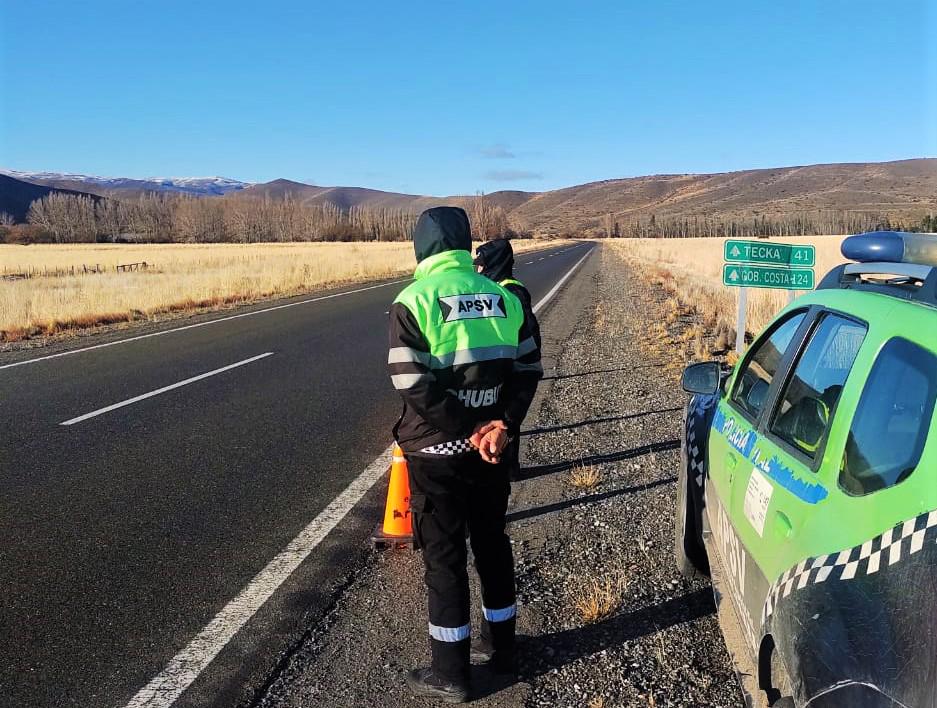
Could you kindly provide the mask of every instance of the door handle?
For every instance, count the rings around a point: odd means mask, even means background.
[[[775,511],[775,527],[779,535],[785,538],[790,536],[793,530],[792,523],[787,515],[780,511]]]

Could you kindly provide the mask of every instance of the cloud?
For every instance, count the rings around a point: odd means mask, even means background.
[[[483,174],[485,178],[492,181],[507,182],[531,180],[538,180],[543,178],[543,173],[524,170],[490,170]]]
[[[481,156],[488,159],[516,159],[516,154],[510,150],[507,145],[500,143],[490,145],[481,147],[477,150]]]

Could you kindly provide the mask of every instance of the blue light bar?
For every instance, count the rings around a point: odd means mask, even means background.
[[[847,237],[841,244],[841,253],[845,258],[860,262],[875,262],[908,263],[933,266],[937,266],[937,234],[921,234],[893,231],[875,231]]]

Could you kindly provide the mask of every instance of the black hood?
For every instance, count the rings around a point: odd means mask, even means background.
[[[483,243],[476,251],[475,265],[482,265],[482,274],[495,282],[500,282],[513,276],[514,258],[513,249],[508,239],[498,239]]]
[[[430,257],[447,251],[460,250],[471,252],[471,230],[468,218],[464,210],[460,208],[443,206],[426,210],[420,215],[414,231],[413,240],[416,259],[418,263]]]

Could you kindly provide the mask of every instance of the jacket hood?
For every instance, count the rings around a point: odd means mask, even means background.
[[[471,229],[467,215],[463,209],[456,207],[436,207],[424,211],[420,216],[414,230],[413,240],[416,259],[418,263],[430,257],[447,251],[462,250],[471,253]]]
[[[481,274],[498,283],[513,276],[514,258],[513,249],[509,240],[505,239],[499,239],[486,242],[477,248],[475,264],[482,266]]]
[[[471,254],[464,250],[460,249],[436,254],[421,261],[417,266],[414,273],[414,278],[418,280],[443,271],[457,269],[475,272],[472,263]]]

